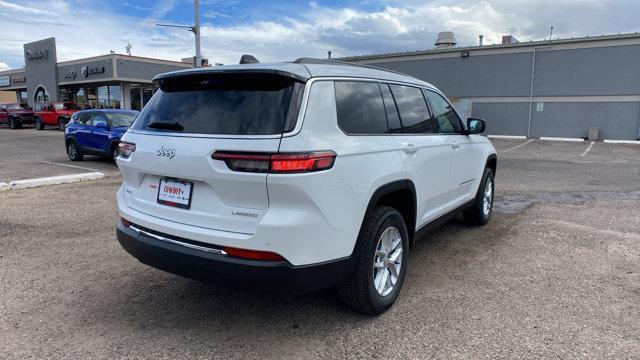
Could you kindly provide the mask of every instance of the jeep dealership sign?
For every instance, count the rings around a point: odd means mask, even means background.
[[[49,51],[47,50],[43,50],[37,49],[39,50],[27,50],[26,53],[26,59],[31,60],[48,59],[49,55]]]
[[[81,73],[83,77],[87,77],[91,75],[99,74],[103,74],[105,71],[105,67],[103,66],[93,67],[83,66],[81,69]]]

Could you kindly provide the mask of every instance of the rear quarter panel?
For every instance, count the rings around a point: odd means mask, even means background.
[[[301,129],[297,135],[283,138],[280,147],[280,152],[318,151],[333,150],[337,155],[333,168],[327,171],[296,175],[286,175],[270,174],[267,180],[270,203],[269,212],[263,221],[278,221],[276,219],[301,217],[303,221],[308,221],[313,228],[300,228],[298,232],[292,235],[292,239],[305,239],[306,247],[301,247],[299,256],[306,262],[322,262],[347,256],[352,253],[370,198],[377,189],[387,183],[406,178],[405,170],[396,145],[391,136],[347,136],[338,128],[333,81],[319,80],[307,85],[309,89],[308,100]],[[286,209],[296,209],[289,213]],[[313,221],[314,217],[322,221]]]

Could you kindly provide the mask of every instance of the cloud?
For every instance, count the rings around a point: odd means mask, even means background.
[[[431,0],[399,0],[385,4],[381,0],[355,3],[363,6],[325,6],[315,2],[300,4],[237,3],[237,11],[222,7],[223,1],[201,0],[201,10],[204,18],[224,18],[229,15],[233,21],[202,23],[202,50],[211,62],[236,63],[242,54],[249,53],[264,61],[288,61],[302,56],[325,57],[328,50],[332,50],[334,56],[343,56],[432,49],[439,31],[453,30],[460,46],[476,45],[479,34],[483,34],[486,44],[499,43],[502,35],[511,34],[522,41],[548,38],[549,28],[553,24],[556,36],[567,37],[640,31],[637,15],[640,11],[640,1],[630,0]],[[173,21],[172,15],[182,7],[190,5],[188,0],[165,0],[157,2],[146,19],[115,13],[109,7],[85,6],[88,0],[50,0],[11,2],[0,0],[0,21],[3,25],[3,33],[0,37],[0,59],[13,67],[23,66],[21,43],[56,36],[59,61],[105,54],[112,50],[123,54],[127,40],[131,42],[134,55],[176,60],[193,55],[193,34],[185,30],[154,27],[155,20]],[[40,10],[57,13],[55,17],[24,17],[25,11]],[[59,19],[74,19],[65,23]]]
[[[227,19],[233,17],[229,15],[224,13],[211,10],[210,10],[203,14],[203,16],[206,18],[213,18],[211,19],[219,18],[225,18]]]
[[[52,12],[34,7],[30,7],[10,2],[0,0],[0,7],[11,11],[15,11],[25,13],[34,14],[51,15],[55,15]]]
[[[8,70],[11,69],[11,65],[10,67],[7,63],[1,62],[0,63],[0,71]]]

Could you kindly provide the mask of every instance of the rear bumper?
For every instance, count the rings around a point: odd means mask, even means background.
[[[240,259],[191,248],[155,239],[124,227],[119,221],[117,229],[117,237],[120,244],[126,251],[143,263],[152,267],[178,275],[226,287],[265,292],[274,292],[290,294],[305,293],[337,286],[345,282],[353,272],[355,265],[351,258],[346,258],[319,264],[300,266],[294,266],[286,261],[259,261]]]

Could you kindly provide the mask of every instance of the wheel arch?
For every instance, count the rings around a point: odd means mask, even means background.
[[[67,145],[71,142],[75,142],[77,145],[77,141],[74,136],[69,135],[65,137],[65,146],[69,146]]]
[[[409,247],[411,248],[413,245],[415,229],[417,208],[416,191],[415,186],[411,180],[407,179],[403,179],[390,182],[379,187],[375,190],[369,200],[365,214],[362,221],[363,225],[367,215],[378,205],[384,205],[392,207],[399,211],[403,217],[406,225],[409,236]]]
[[[487,167],[491,169],[494,175],[495,176],[497,168],[497,155],[495,154],[490,154],[487,159],[486,161],[485,168]]]

